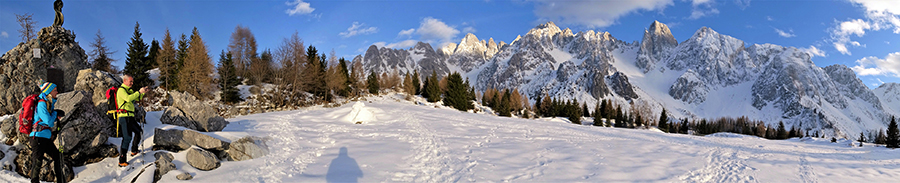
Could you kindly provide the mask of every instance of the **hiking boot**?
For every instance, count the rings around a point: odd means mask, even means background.
[[[139,152],[131,152],[131,156],[136,156],[138,153]]]
[[[117,164],[120,166],[118,167],[124,167],[130,165],[126,162],[121,163]]]

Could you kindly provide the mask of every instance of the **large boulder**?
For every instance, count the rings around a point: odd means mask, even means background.
[[[194,147],[189,149],[186,156],[188,162],[191,166],[200,170],[207,171],[212,170],[218,168],[221,164],[214,153],[207,151],[203,149]]]
[[[160,180],[162,176],[171,171],[176,169],[175,165],[172,161],[174,160],[174,156],[170,153],[166,152],[157,152],[153,155],[156,159],[156,161],[154,162],[156,166],[156,170],[154,172],[154,177],[153,181],[156,182]]]
[[[26,147],[17,150],[18,156],[15,157],[15,171],[24,177],[31,178],[30,174],[32,167],[31,157],[32,151],[30,147],[30,143],[27,143]],[[51,157],[45,154],[43,155],[45,159],[40,164],[41,169],[39,174],[42,181],[54,182],[58,182],[56,179],[56,174],[53,168],[57,162],[51,161]],[[74,177],[75,174],[73,170],[72,165],[64,164],[63,167],[64,174],[66,175],[66,182],[71,181]]]
[[[248,136],[237,140],[231,143],[227,152],[229,156],[232,160],[241,161],[245,160],[252,159],[264,156],[269,153],[268,147],[266,143],[266,139],[258,137],[252,136]]]
[[[92,102],[102,111],[108,110],[106,95],[106,91],[111,87],[116,86],[120,86],[122,83],[122,79],[115,75],[102,71],[90,69],[79,70],[77,78],[77,82],[74,86],[74,90],[81,90],[86,91],[92,94]]]
[[[228,123],[224,118],[218,115],[216,109],[212,106],[196,99],[195,97],[189,94],[180,92],[170,92],[169,99],[173,104],[164,110],[164,113],[160,119],[163,124],[169,124],[181,126],[204,132],[221,131]]]
[[[90,67],[87,61],[88,56],[75,40],[75,33],[60,27],[44,27],[39,33],[37,39],[20,43],[15,47],[4,54],[0,59],[0,104],[0,115],[12,114],[20,108],[21,102],[27,95],[37,93],[41,80],[45,81],[49,80],[47,73],[48,68],[60,69],[64,72],[63,83],[58,83],[62,92],[72,91],[76,82],[78,71]],[[33,48],[41,48],[41,58],[34,58]]]
[[[154,144],[162,149],[179,150],[187,149],[192,146],[197,146],[206,150],[221,151],[227,150],[229,147],[229,142],[192,130],[187,130],[173,129],[165,130],[157,128],[154,133]]]
[[[84,91],[75,91],[66,93],[59,94],[55,108],[64,111],[66,115],[56,124],[61,125],[62,129],[59,133],[53,140],[57,147],[63,147],[66,162],[66,166],[82,166],[87,164],[101,161],[106,158],[118,155],[115,145],[107,143],[108,136],[103,129],[108,126],[113,124],[98,111],[91,101],[91,94]],[[24,147],[18,150],[18,154],[15,159],[16,171],[21,175],[26,176],[30,170],[31,147],[24,135],[14,130],[12,133],[18,134]],[[42,180],[52,180],[52,173],[41,173]],[[52,172],[52,166],[42,166],[41,172]],[[70,167],[65,171],[71,171]]]

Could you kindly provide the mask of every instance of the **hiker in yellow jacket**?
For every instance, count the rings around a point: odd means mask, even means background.
[[[125,110],[127,112],[121,112],[116,116],[118,117],[119,131],[122,135],[123,139],[122,140],[120,149],[119,166],[122,167],[129,165],[126,161],[126,156],[129,144],[129,141],[132,141],[130,155],[135,156],[139,152],[138,145],[142,139],[141,138],[142,130],[137,122],[135,118],[135,109],[134,102],[141,100],[144,95],[149,89],[146,87],[141,88],[136,93],[132,88],[134,80],[132,76],[125,74],[123,77],[123,84],[118,89],[116,93],[116,104],[121,109]],[[132,138],[132,133],[139,138]]]

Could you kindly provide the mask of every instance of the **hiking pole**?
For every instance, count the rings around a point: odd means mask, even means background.
[[[60,126],[57,126],[57,132],[58,132],[57,136],[57,140],[58,140],[60,144],[59,151],[59,160],[55,163],[59,163],[62,168],[61,172],[62,176],[62,180],[57,180],[57,182],[66,182],[67,177],[65,169],[64,148],[64,142],[62,133],[61,128]]]

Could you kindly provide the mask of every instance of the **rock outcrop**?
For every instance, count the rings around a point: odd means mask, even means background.
[[[64,155],[67,160],[67,166],[79,166],[100,161],[108,157],[113,157],[118,155],[115,145],[107,143],[108,136],[104,129],[113,125],[102,113],[101,115],[91,101],[91,94],[84,91],[75,91],[66,93],[59,94],[55,108],[64,111],[66,116],[62,118],[58,124],[62,127],[61,132],[54,141],[58,147],[63,147]],[[29,166],[31,155],[31,149],[30,144],[26,142],[25,134],[19,134],[17,130],[14,128],[4,128],[4,134],[18,134],[20,141],[25,147],[17,151],[19,155],[15,158],[16,170],[19,174],[25,176],[30,170]],[[42,180],[52,180],[52,173],[42,173]],[[42,172],[52,172],[52,166],[47,165],[42,167]],[[15,121],[4,122],[3,126],[7,126],[10,124],[4,124],[11,122],[12,126],[16,126]],[[72,172],[70,167],[66,171]]]
[[[79,90],[86,91],[92,94],[92,101],[96,107],[102,111],[108,110],[107,107],[106,91],[111,87],[116,86],[120,86],[122,83],[122,79],[115,75],[102,71],[90,69],[87,69],[78,71],[77,82],[74,86],[74,90]]]
[[[213,153],[200,148],[190,148],[187,153],[186,157],[189,165],[200,170],[207,171],[212,170],[218,168],[221,164],[216,155]]]
[[[89,68],[87,61],[87,55],[75,40],[75,33],[60,27],[45,27],[38,33],[38,38],[27,42],[20,43],[0,57],[0,88],[4,88],[0,92],[0,115],[15,113],[21,105],[21,101],[28,95],[38,93],[38,86],[42,80],[48,80],[47,69],[52,68],[61,69],[64,73],[64,82],[58,84],[61,93],[73,90],[79,70]],[[35,58],[33,48],[41,48],[41,58]]]
[[[173,104],[166,108],[160,120],[164,124],[169,124],[181,126],[204,132],[221,131],[228,123],[223,117],[219,116],[216,110],[213,106],[202,102],[190,94],[179,92],[170,92],[170,100]]]

